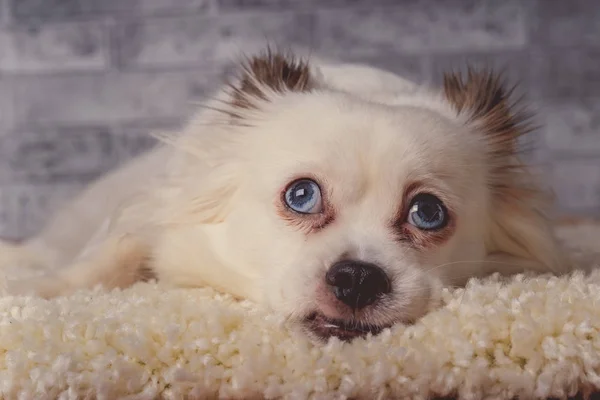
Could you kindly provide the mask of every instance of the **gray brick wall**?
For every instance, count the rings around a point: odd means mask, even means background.
[[[151,129],[176,127],[189,113],[194,102],[215,87],[240,51],[249,51],[266,40],[283,45],[296,45],[346,60],[367,62],[425,82],[439,82],[441,70],[461,68],[467,62],[503,67],[513,81],[520,81],[543,127],[534,138],[536,150],[530,158],[543,169],[548,183],[556,189],[559,213],[600,215],[600,1],[596,0],[137,0],[0,0],[0,236],[19,238],[36,231],[52,209],[91,180],[153,144],[147,133]]]

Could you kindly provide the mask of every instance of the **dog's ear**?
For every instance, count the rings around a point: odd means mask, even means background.
[[[488,184],[491,192],[491,226],[489,230],[488,247],[489,252],[498,252],[538,262],[540,270],[558,272],[565,267],[550,224],[546,215],[548,203],[547,194],[535,185],[529,168],[524,164],[519,156],[520,146],[519,138],[533,130],[530,117],[523,106],[521,101],[512,99],[514,87],[507,88],[503,81],[502,76],[490,70],[476,71],[469,67],[465,78],[462,74],[445,74],[443,89],[445,98],[476,134],[482,135],[487,143]]]
[[[239,77],[228,84],[230,103],[234,110],[249,110],[258,109],[261,103],[271,101],[273,97],[288,92],[306,92],[314,89],[315,84],[307,61],[296,58],[292,55],[267,49],[260,54],[246,58],[241,62],[240,69],[241,73]]]
[[[490,144],[490,149],[495,155],[511,157],[518,149],[518,139],[523,135],[533,130],[530,121],[530,115],[526,113],[519,100],[515,101],[511,99],[515,87],[506,87],[501,74],[497,74],[491,70],[476,71],[472,68],[468,68],[465,80],[462,74],[456,73],[445,74],[443,87],[446,98],[458,113],[467,117],[469,123],[474,124],[486,137]]]
[[[474,132],[483,136],[487,144],[487,159],[490,169],[489,184],[498,196],[512,198],[516,197],[527,198],[538,195],[538,190],[528,185],[518,184],[523,179],[515,179],[524,175],[528,170],[520,159],[519,138],[533,130],[530,116],[525,110],[520,100],[514,101],[511,98],[515,87],[507,88],[501,76],[490,70],[475,71],[469,67],[465,80],[461,74],[454,73],[444,75],[444,93],[446,98],[455,109],[459,115],[463,117]]]

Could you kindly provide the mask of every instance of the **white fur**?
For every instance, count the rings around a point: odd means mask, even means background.
[[[493,194],[486,184],[490,170],[487,143],[483,136],[452,108],[440,92],[422,88],[388,72],[358,65],[312,65],[319,90],[307,93],[266,91],[270,97],[257,110],[239,110],[247,126],[239,126],[211,108],[204,109],[181,131],[169,136],[166,143],[96,182],[64,208],[39,235],[18,248],[5,248],[3,264],[21,263],[49,268],[49,274],[39,279],[13,283],[8,290],[13,293],[35,293],[48,297],[66,294],[86,286],[125,287],[136,281],[136,270],[143,264],[152,269],[161,281],[179,286],[209,286],[264,304],[287,316],[301,317],[326,307],[318,303],[316,293],[329,265],[343,254],[382,266],[394,283],[389,299],[363,317],[371,323],[385,325],[418,318],[437,303],[443,286],[463,284],[468,278],[495,271],[512,272],[524,269],[558,272],[565,268],[546,221],[533,211],[526,215],[510,215],[514,210],[494,207]],[[416,179],[444,193],[455,213],[456,228],[450,239],[421,252],[397,241],[389,225],[402,200],[406,185]],[[275,209],[279,194],[291,177],[305,174],[319,175],[336,210],[335,221],[317,233],[306,234],[284,222]],[[207,105],[220,108],[228,96],[221,90]],[[509,236],[516,231],[520,246]]]

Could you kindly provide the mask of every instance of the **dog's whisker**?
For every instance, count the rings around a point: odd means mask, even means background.
[[[488,260],[482,259],[484,260],[462,260],[445,263],[440,264],[424,270],[430,272],[435,270],[453,265],[462,264],[490,264],[499,265],[512,266],[523,267],[528,265],[527,260],[520,263],[514,260],[510,261],[502,261]]]

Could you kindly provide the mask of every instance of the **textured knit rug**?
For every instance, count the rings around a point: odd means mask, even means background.
[[[444,308],[429,314],[413,326],[397,326],[376,337],[345,344],[335,340],[324,346],[313,345],[277,317],[209,289],[166,290],[154,284],[140,284],[121,292],[82,291],[70,297],[48,301],[29,297],[0,297],[0,396],[6,399],[168,399],[249,398],[330,399],[363,398],[422,399],[440,397],[467,399],[539,399],[584,396],[600,390],[600,272],[576,273],[560,278],[519,276],[503,281],[496,277],[470,283],[466,288],[446,291]],[[600,261],[600,236],[600,228],[589,225],[563,229],[561,234],[570,244],[581,266],[587,269]]]

